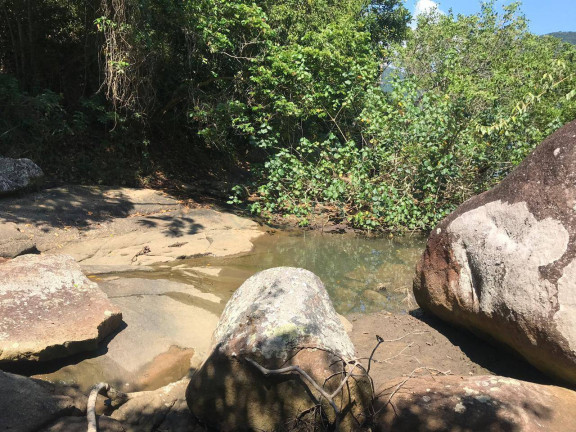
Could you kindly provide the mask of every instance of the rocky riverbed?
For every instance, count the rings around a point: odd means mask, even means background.
[[[100,430],[152,431],[157,430],[192,431],[204,429],[192,418],[185,399],[185,391],[191,375],[199,369],[212,347],[212,336],[230,293],[209,290],[189,281],[144,277],[148,272],[166,268],[169,276],[177,266],[177,273],[193,275],[193,279],[221,277],[221,267],[209,265],[211,260],[248,253],[257,239],[268,235],[265,228],[251,220],[210,208],[184,205],[173,197],[156,191],[119,188],[68,186],[1,198],[0,254],[9,266],[30,259],[35,271],[57,256],[68,255],[89,278],[88,285],[96,283],[103,296],[122,314],[122,322],[99,338],[100,345],[80,348],[62,359],[62,350],[53,360],[43,357],[41,361],[6,361],[0,364],[3,388],[13,388],[19,397],[0,396],[0,424],[10,430],[41,430],[58,431],[85,430],[86,397],[91,386],[103,379],[128,395],[128,401],[114,411],[99,404],[98,412],[110,414],[101,418]],[[480,377],[496,375],[546,384],[552,382],[522,360],[488,344],[464,330],[457,330],[416,310],[410,313],[379,312],[366,314],[349,314],[343,321],[358,358],[365,364],[372,356],[371,373],[376,388],[399,379],[436,379],[447,376]],[[396,271],[381,271],[390,284],[408,284]],[[190,257],[205,257],[202,266],[173,263]],[[75,324],[59,323],[60,315],[46,317],[58,328]],[[79,275],[66,284],[69,289],[78,288]],[[0,296],[0,306],[5,317],[7,298]],[[18,419],[26,412],[33,412],[24,423]],[[373,355],[378,336],[383,341]],[[62,347],[70,347],[70,340],[61,340]],[[357,271],[351,278],[361,284]],[[384,297],[376,291],[368,290],[380,298]],[[10,340],[11,350],[16,342]]]

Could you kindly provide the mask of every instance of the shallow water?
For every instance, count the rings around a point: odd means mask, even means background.
[[[190,367],[190,357],[202,359],[209,346],[210,336],[226,303],[234,291],[248,278],[259,271],[277,266],[289,266],[305,268],[317,274],[324,283],[337,311],[341,314],[366,313],[384,310],[401,314],[415,306],[411,289],[415,264],[423,251],[425,240],[421,235],[389,238],[370,238],[344,234],[322,234],[314,232],[295,232],[277,231],[257,239],[251,253],[228,258],[200,257],[155,266],[153,270],[92,276],[124,314],[124,327],[101,344],[98,350],[43,364],[20,365],[14,372],[30,375],[57,383],[76,386],[86,392],[96,382],[106,382],[125,391],[152,390],[174,381],[183,376]]]
[[[424,248],[425,238],[419,235],[385,238],[364,237],[350,234],[323,234],[315,232],[278,232],[264,236],[255,241],[253,252],[240,256],[224,258],[205,257],[183,260],[169,264],[157,266],[153,272],[126,274],[122,276],[170,280],[192,284],[200,290],[218,295],[225,303],[236,289],[249,277],[259,271],[277,266],[288,266],[305,268],[318,275],[325,285],[337,311],[342,314],[367,313],[383,310],[394,312],[404,312],[413,307],[412,284],[415,265]],[[175,300],[186,302],[192,300],[175,296]]]

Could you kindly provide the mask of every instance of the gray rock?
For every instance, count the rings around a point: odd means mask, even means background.
[[[547,139],[515,170],[495,188],[471,199],[446,218],[430,235],[426,249],[418,266],[413,288],[418,305],[447,321],[467,327],[477,333],[508,345],[534,365],[548,374],[576,384],[576,169],[576,121],[565,126]]]
[[[314,413],[319,414],[313,409],[304,416],[305,411],[316,406],[320,400],[326,416],[334,421],[334,412],[318,392],[298,375],[265,376],[245,359],[249,358],[269,370],[297,364],[330,393],[341,383],[343,365],[355,359],[355,350],[319,278],[307,270],[283,267],[263,271],[249,278],[234,294],[227,304],[213,337],[212,353],[191,379],[186,396],[191,412],[204,422],[221,430],[276,430],[280,428],[301,426],[307,421],[315,421]],[[363,415],[371,396],[370,387],[361,367],[354,370],[358,377],[336,397],[344,412],[349,411],[342,424],[343,430],[354,430],[363,420]],[[295,421],[301,415],[302,424]]]
[[[54,387],[49,384],[28,378],[0,371],[0,431],[21,432],[36,431],[42,426],[63,416],[82,415],[86,408],[86,398],[80,394],[73,395],[59,394]]]
[[[42,361],[66,356],[79,352],[97,348],[98,342],[120,325],[122,316],[118,308],[112,304],[96,284],[86,278],[72,257],[61,255],[44,256],[38,255],[24,255],[0,264],[0,362],[24,360],[38,360]]]
[[[31,181],[44,175],[43,172],[35,163],[30,160],[25,158],[21,159],[4,158],[0,157],[0,193],[9,193],[17,191],[30,185]]]

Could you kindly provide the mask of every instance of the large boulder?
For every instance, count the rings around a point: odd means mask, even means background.
[[[236,291],[226,306],[214,335],[212,352],[192,378],[185,397],[194,416],[221,431],[242,430],[272,430],[297,429],[324,416],[324,421],[335,422],[335,412],[314,386],[297,373],[265,376],[251,361],[270,370],[297,365],[328,393],[332,393],[342,381],[344,366],[349,372],[355,359],[354,346],[347,335],[320,279],[308,270],[293,268],[275,268],[253,275]],[[362,367],[357,365],[353,372],[356,376],[339,392],[334,401],[340,412],[346,414],[341,423],[343,430],[354,430],[365,420],[363,416],[371,400],[371,387]]]
[[[30,160],[25,158],[19,159],[6,158],[0,157],[0,194],[14,192],[29,186],[32,181],[37,178],[43,176],[43,172],[35,163]]]
[[[86,412],[86,397],[70,388],[61,392],[55,387],[50,384],[17,375],[0,371],[0,430],[15,432],[29,432],[36,431],[42,426],[63,416],[82,415]]]
[[[458,432],[462,431],[473,432],[498,431],[539,432],[543,431],[558,432],[576,430],[576,392],[564,388],[547,385],[542,385],[496,376],[428,376],[408,379],[398,378],[386,384],[378,390],[375,406],[374,432],[410,432],[427,431]]]
[[[113,305],[95,283],[86,278],[73,258],[63,255],[42,256],[38,255],[24,255],[0,264],[0,362],[6,362],[22,360],[48,360],[73,354],[82,351],[95,349],[100,341],[122,323],[122,316],[117,307]]]
[[[467,201],[438,225],[429,237],[426,249],[418,265],[414,286],[415,297],[421,307],[452,323],[467,327],[475,332],[508,345],[544,372],[576,384],[576,121],[565,126],[544,141],[529,157],[495,188]]]

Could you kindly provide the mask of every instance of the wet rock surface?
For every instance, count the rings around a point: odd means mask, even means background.
[[[317,391],[297,375],[265,376],[250,363],[249,359],[270,370],[297,364],[331,393],[341,382],[343,363],[354,359],[354,348],[331,304],[322,282],[311,272],[301,269],[284,267],[263,271],[248,279],[235,293],[226,306],[214,335],[214,345],[209,357],[192,377],[186,393],[187,402],[194,416],[214,427],[224,430],[274,429],[302,425],[295,420],[307,421],[306,411],[314,420],[315,407],[320,399]],[[363,419],[356,423],[353,418],[362,416],[371,393],[361,367],[356,370],[357,380],[338,395],[338,403],[344,412],[350,410],[341,426],[353,431]],[[334,413],[324,400],[321,404],[328,419],[334,420]]]
[[[409,379],[399,378],[384,385],[378,392],[375,408],[378,413],[374,421],[374,431],[385,432],[443,431],[448,432],[466,431],[473,432],[496,431],[520,431],[524,432],[547,431],[567,431],[576,430],[576,392],[559,387],[542,385],[496,376],[476,376],[472,377],[452,376],[428,376]]]
[[[31,184],[31,182],[38,178],[43,176],[42,170],[33,162],[29,159],[24,158],[20,159],[16,159],[0,157],[0,194],[12,193],[25,188]]]
[[[11,362],[23,360],[33,360],[44,361],[67,356],[80,352],[96,349],[99,342],[122,323],[121,311],[109,301],[106,295],[97,285],[86,278],[71,256],[59,255],[46,256],[34,255],[24,255],[0,264],[0,362]]]
[[[102,345],[99,350],[88,356],[73,359],[71,364],[50,365],[46,371],[36,371],[36,377],[53,381],[72,384],[86,391],[96,382],[106,382],[124,391],[153,390],[188,375],[191,359],[205,359],[211,345],[211,336],[218,322],[219,313],[223,308],[219,298],[212,294],[202,292],[191,285],[164,280],[149,280],[138,278],[123,278],[112,280],[98,280],[99,284],[115,306],[122,310],[124,323],[123,329]]]
[[[414,287],[415,298],[421,307],[452,323],[464,326],[479,334],[510,346],[535,366],[553,376],[576,384],[576,169],[576,121],[565,126],[545,140],[526,160],[495,188],[471,199],[446,218],[430,235],[425,252],[418,266]]]

